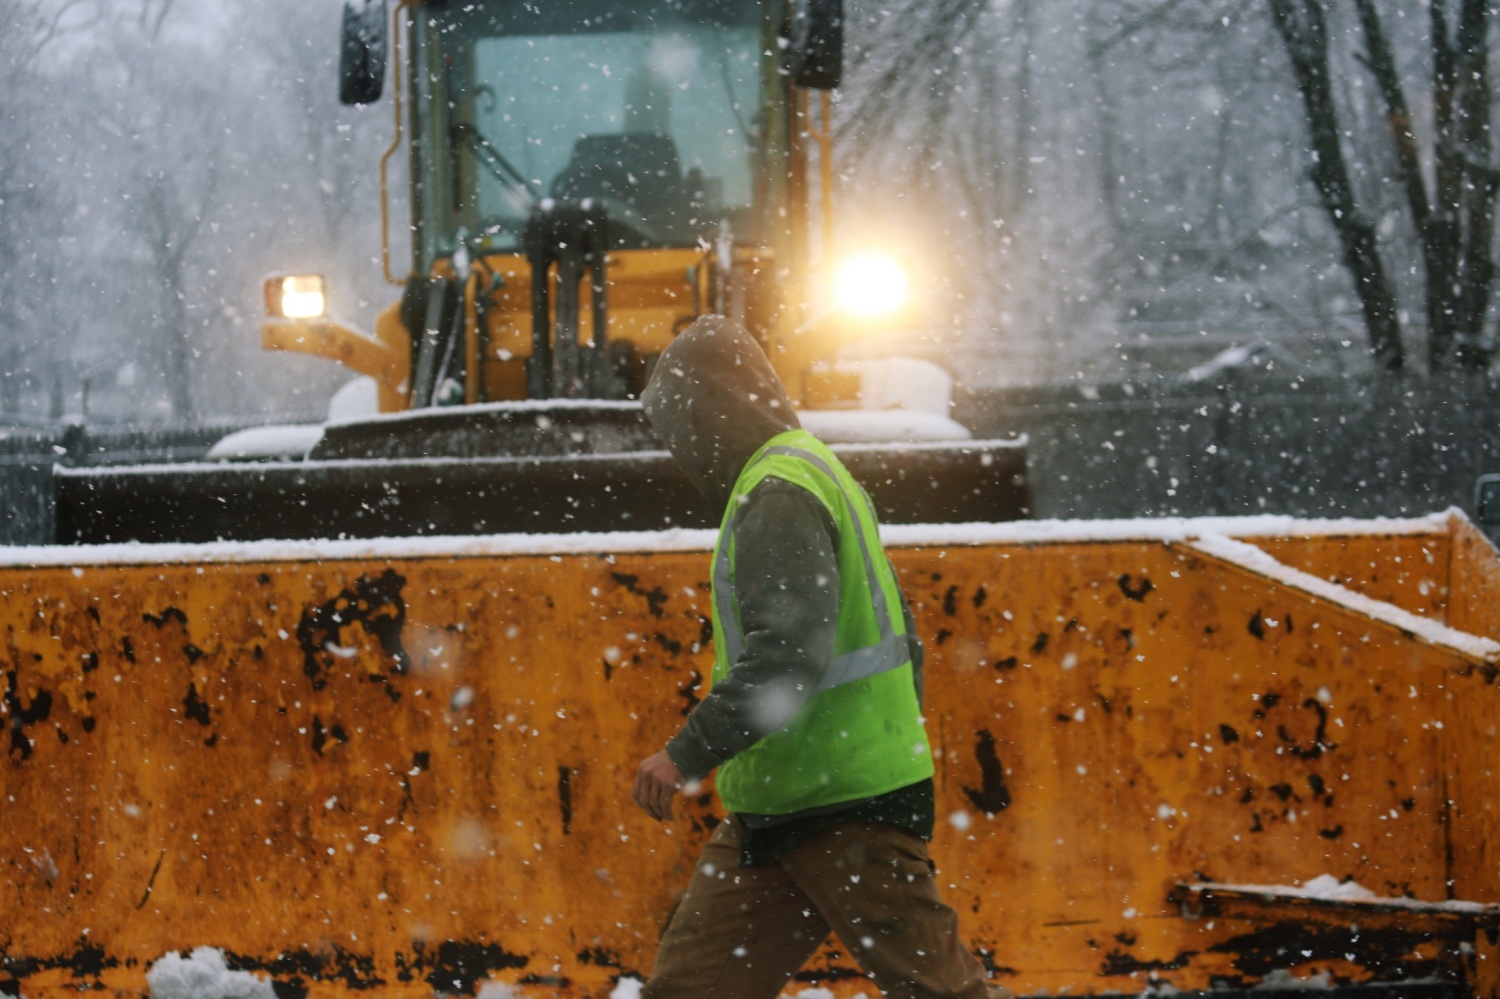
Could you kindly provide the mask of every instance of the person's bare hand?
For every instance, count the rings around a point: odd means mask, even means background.
[[[673,799],[687,782],[666,751],[662,750],[645,759],[639,766],[632,791],[635,802],[651,816],[659,821],[670,821],[673,817]]]

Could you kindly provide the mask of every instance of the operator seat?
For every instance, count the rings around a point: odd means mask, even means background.
[[[678,151],[673,137],[660,133],[629,132],[581,136],[575,143],[568,163],[554,179],[550,191],[554,198],[576,200],[592,197],[607,197],[623,202],[661,233],[673,232],[689,209],[689,198],[683,181]]]

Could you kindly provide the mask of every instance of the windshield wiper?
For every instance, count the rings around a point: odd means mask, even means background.
[[[464,146],[470,149],[478,160],[504,185],[523,196],[527,204],[533,207],[540,201],[540,195],[531,182],[472,124],[457,124],[452,127],[452,138],[454,146]]]

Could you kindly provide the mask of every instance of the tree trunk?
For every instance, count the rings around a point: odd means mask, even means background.
[[[1427,253],[1428,316],[1429,326],[1429,363],[1432,370],[1439,370],[1447,364],[1455,345],[1458,293],[1462,275],[1460,204],[1463,197],[1464,174],[1456,132],[1454,108],[1457,68],[1456,54],[1449,37],[1447,0],[1431,0],[1429,9],[1433,64],[1432,98],[1434,122],[1434,188],[1433,209],[1424,231],[1424,243],[1431,245]]]
[[[1457,101],[1459,122],[1457,133],[1466,179],[1460,208],[1468,224],[1462,252],[1465,264],[1456,309],[1457,340],[1454,360],[1461,367],[1474,369],[1488,367],[1494,352],[1483,345],[1483,326],[1492,291],[1495,269],[1492,249],[1497,191],[1500,191],[1500,175],[1492,165],[1491,126],[1492,101],[1488,81],[1488,0],[1464,0],[1458,29],[1456,77],[1460,86]]]
[[[1405,367],[1395,296],[1380,255],[1375,225],[1358,209],[1340,139],[1338,118],[1330,83],[1326,15],[1321,0],[1269,0],[1274,22],[1285,45],[1304,104],[1314,159],[1309,173],[1342,246],[1344,263],[1352,279],[1370,339],[1372,352],[1381,368],[1392,372]]]

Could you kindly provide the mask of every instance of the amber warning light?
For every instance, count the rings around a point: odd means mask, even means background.
[[[298,319],[312,319],[324,317],[326,310],[325,282],[322,275],[275,275],[266,279],[264,287],[266,313],[273,318]]]

